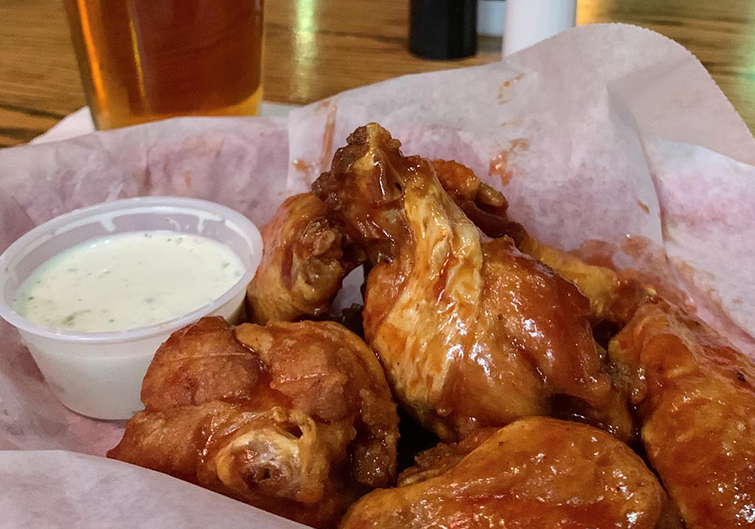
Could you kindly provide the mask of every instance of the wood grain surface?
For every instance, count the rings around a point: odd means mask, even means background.
[[[268,0],[265,9],[265,99],[278,102],[308,103],[344,90],[405,74],[491,62],[500,59],[500,39],[481,38],[480,51],[475,57],[459,61],[426,61],[411,56],[406,47],[408,0]],[[0,0],[0,147],[23,143],[42,133],[68,114],[86,104],[70,39],[61,0]],[[648,27],[680,42],[701,60],[750,127],[755,131],[755,0],[578,0],[578,24],[602,22],[625,22]]]

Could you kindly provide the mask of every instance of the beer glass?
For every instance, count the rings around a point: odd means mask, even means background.
[[[262,59],[263,0],[64,0],[83,84],[95,124],[98,129],[107,129],[176,116],[193,115],[255,115],[262,97],[261,63]]]

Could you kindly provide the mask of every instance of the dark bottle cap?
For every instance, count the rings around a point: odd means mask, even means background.
[[[477,0],[411,0],[409,48],[410,52],[420,57],[430,59],[455,59],[474,55],[477,50]]]

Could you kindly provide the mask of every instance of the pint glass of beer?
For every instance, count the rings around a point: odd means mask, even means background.
[[[262,57],[263,0],[64,0],[84,87],[95,124],[101,130],[183,115],[255,115],[262,97],[261,61]]]

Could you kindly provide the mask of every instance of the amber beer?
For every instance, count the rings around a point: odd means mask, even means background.
[[[181,115],[254,115],[262,98],[261,72],[263,0],[64,0],[84,86],[96,126],[105,129]]]

